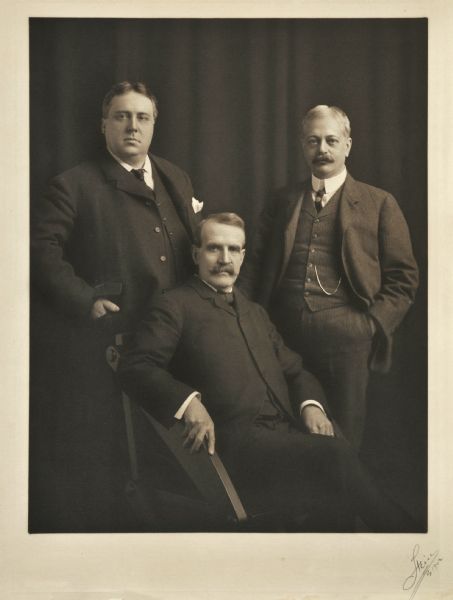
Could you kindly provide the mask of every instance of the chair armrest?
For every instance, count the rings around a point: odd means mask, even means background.
[[[192,454],[183,446],[183,424],[177,421],[169,430],[163,426],[146,411],[141,408],[140,410],[200,492],[207,502],[221,512],[231,513],[232,508],[236,521],[241,522],[247,520],[247,514],[231,479],[218,454],[209,455],[205,446],[198,453]]]

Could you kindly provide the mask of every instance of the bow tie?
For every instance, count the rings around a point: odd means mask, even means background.
[[[218,291],[219,296],[225,300],[229,305],[233,305],[234,303],[234,296],[233,292],[230,292]]]

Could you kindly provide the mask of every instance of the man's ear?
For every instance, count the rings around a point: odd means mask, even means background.
[[[105,134],[105,120],[106,119],[102,118],[101,123],[101,130],[102,134]]]
[[[348,148],[346,153],[346,157],[348,157],[350,153],[352,146],[352,138],[348,138]]]
[[[197,246],[193,245],[192,246],[192,257],[195,264],[198,265],[198,253],[199,249]]]
[[[242,266],[245,257],[245,253],[246,251],[244,247],[241,251],[241,264]]]

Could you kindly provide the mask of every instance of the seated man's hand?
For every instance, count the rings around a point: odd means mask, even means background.
[[[334,433],[332,424],[325,414],[318,406],[312,405],[308,405],[303,408],[301,416],[306,427],[310,433],[319,434],[329,436],[334,436]]]
[[[94,303],[91,309],[90,314],[91,318],[95,320],[104,316],[109,312],[117,312],[121,310],[117,305],[112,302],[108,300],[103,298],[98,298]]]
[[[209,454],[214,454],[215,448],[215,441],[214,424],[208,412],[200,400],[195,396],[190,402],[184,413],[185,426],[183,436],[185,438],[184,447],[190,447],[190,453],[198,451],[205,438],[207,438]]]

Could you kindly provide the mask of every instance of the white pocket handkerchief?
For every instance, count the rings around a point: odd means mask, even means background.
[[[203,202],[198,201],[195,197],[192,197],[192,206],[194,213],[196,213],[200,212],[203,208]]]

